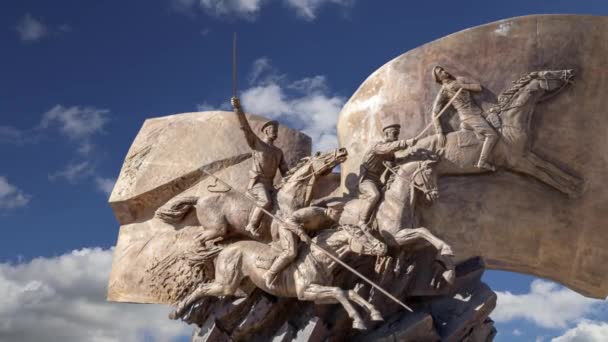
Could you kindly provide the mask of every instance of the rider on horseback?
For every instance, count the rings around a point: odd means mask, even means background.
[[[298,249],[297,236],[302,241],[307,243],[311,240],[308,234],[323,229],[329,228],[338,222],[342,210],[340,202],[325,208],[313,206],[302,208],[294,212],[286,221],[287,225],[278,224],[279,245],[281,252],[278,257],[274,260],[271,266],[265,274],[264,279],[267,286],[271,288],[277,274],[295,260]]]
[[[416,143],[415,139],[401,140],[397,140],[400,133],[400,124],[391,124],[383,128],[384,140],[377,143],[365,153],[360,169],[359,192],[359,197],[363,202],[363,208],[360,208],[360,218],[358,224],[362,229],[369,230],[368,223],[380,200],[382,195],[382,190],[384,183],[381,179],[386,169],[385,162],[392,164],[395,159],[395,152],[412,146]]]
[[[498,139],[498,135],[485,118],[483,110],[477,105],[473,99],[471,92],[479,92],[483,89],[479,83],[468,82],[460,78],[456,78],[440,66],[436,66],[432,72],[434,80],[442,86],[434,102],[432,112],[436,133],[440,135],[440,143],[443,147],[445,143],[445,136],[437,114],[450,99],[455,96],[458,89],[462,89],[459,95],[453,100],[452,105],[456,110],[459,116],[461,130],[472,130],[479,136],[483,137],[484,140],[477,167],[494,171],[494,166],[488,162],[488,158],[492,150]]]
[[[265,123],[262,127],[263,137],[259,138],[253,131],[246,118],[242,110],[238,97],[232,97],[231,103],[239,121],[247,142],[252,150],[252,159],[253,163],[250,172],[250,180],[248,186],[248,193],[256,200],[256,207],[252,210],[246,230],[256,237],[260,237],[258,230],[263,216],[262,208],[269,210],[272,208],[272,201],[271,194],[274,190],[273,180],[278,169],[284,177],[288,171],[287,165],[281,150],[273,144],[277,137],[278,123],[274,120]]]

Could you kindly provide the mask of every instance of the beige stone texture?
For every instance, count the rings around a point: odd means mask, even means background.
[[[422,224],[452,245],[459,259],[482,255],[490,268],[528,273],[558,281],[587,296],[603,298],[608,295],[608,134],[608,17],[565,15],[543,15],[513,18],[465,30],[434,41],[403,54],[385,64],[368,77],[345,105],[339,117],[338,130],[340,145],[349,149],[349,158],[342,166],[342,190],[346,193],[355,191],[362,156],[369,144],[381,138],[381,127],[391,123],[402,124],[401,138],[414,137],[429,123],[432,103],[440,87],[431,78],[431,69],[439,64],[455,74],[479,81],[485,90],[474,99],[486,109],[496,102],[496,96],[522,75],[532,71],[566,69],[575,69],[574,83],[558,95],[538,105],[531,121],[531,150],[557,165],[562,169],[585,180],[584,189],[579,198],[570,198],[531,177],[501,170],[493,174],[441,177],[440,182],[440,198],[433,205],[419,206]],[[446,117],[454,130],[458,123],[458,116],[448,111]]]
[[[110,204],[121,226],[113,260],[108,292],[108,300],[147,303],[173,303],[175,297],[196,279],[184,279],[195,276],[179,256],[197,247],[193,243],[193,237],[197,232],[197,227],[188,226],[188,221],[176,227],[162,221],[154,216],[156,209],[177,196],[205,196],[210,194],[208,188],[215,182],[199,170],[203,168],[231,184],[239,191],[244,192],[248,183],[251,160],[250,149],[240,128],[235,114],[231,112],[213,111],[179,114],[146,120],[128,152],[119,176],[110,198]],[[277,146],[283,150],[287,163],[291,167],[302,157],[310,155],[311,139],[302,133],[281,125],[278,132]],[[253,129],[256,133],[268,119],[253,115],[247,115]],[[167,271],[150,272],[151,269],[159,270],[163,265],[163,261],[178,256],[176,260]]]

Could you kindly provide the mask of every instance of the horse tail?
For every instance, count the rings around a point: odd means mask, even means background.
[[[155,215],[163,221],[167,223],[173,224],[178,223],[183,220],[184,216],[195,206],[199,198],[198,196],[188,196],[186,197],[182,197],[174,200],[161,207],[156,211]]]

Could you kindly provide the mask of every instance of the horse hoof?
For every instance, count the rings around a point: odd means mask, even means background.
[[[367,328],[367,327],[363,321],[354,320],[352,326],[353,328],[359,330],[366,330]]]
[[[382,316],[379,312],[373,312],[372,311],[371,316],[372,321],[384,321],[383,317]]]

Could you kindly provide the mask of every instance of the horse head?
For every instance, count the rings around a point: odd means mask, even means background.
[[[415,167],[410,177],[410,191],[412,192],[419,191],[423,193],[427,201],[432,202],[439,198],[438,183],[438,176],[435,170],[439,157],[436,154],[427,159],[415,162],[409,167]],[[411,196],[411,200],[414,200],[415,196]]]
[[[348,153],[345,148],[340,148],[327,152],[316,152],[313,156],[304,158],[289,171],[279,186],[277,197],[282,210],[286,209],[295,210],[309,205],[311,200],[313,186],[320,177],[329,174],[335,166],[339,165],[347,159]]]
[[[551,70],[536,72],[531,73],[532,77],[536,79],[539,83],[539,87],[547,93],[552,93],[561,91],[566,86],[572,83],[572,80],[574,76],[574,71],[571,69],[565,69],[563,70]],[[544,98],[540,99],[544,101]]]
[[[548,70],[531,72],[522,76],[518,80],[514,81],[512,86],[501,93],[498,97],[498,105],[489,111],[499,113],[507,126],[523,129],[527,127],[529,116],[537,103],[545,100],[559,93],[567,86],[572,83],[574,72],[571,68],[562,70]]]

